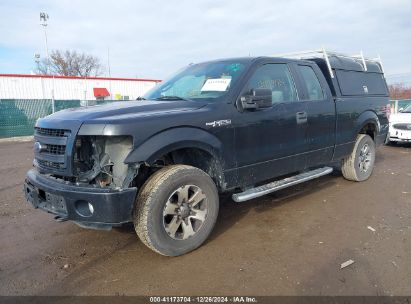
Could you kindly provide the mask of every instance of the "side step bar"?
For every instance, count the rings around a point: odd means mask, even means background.
[[[236,202],[242,202],[262,196],[291,186],[311,180],[331,173],[334,168],[328,167],[321,168],[306,172],[290,177],[280,180],[269,183],[264,185],[249,189],[243,192],[234,194],[232,195],[232,199]]]

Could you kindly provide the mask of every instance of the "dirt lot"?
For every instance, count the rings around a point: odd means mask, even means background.
[[[147,249],[137,238],[132,228],[108,231],[85,230],[70,222],[58,223],[53,220],[53,216],[32,208],[25,202],[22,192],[22,184],[26,171],[31,167],[32,143],[0,143],[1,179],[0,198],[0,295],[113,295],[117,294],[134,295],[411,295],[411,146],[382,147],[378,153],[375,173],[368,182],[356,183],[344,180],[339,173],[281,191],[267,197],[239,204],[223,197],[218,223],[210,238],[200,249],[179,258],[163,257]],[[350,259],[356,262],[340,271],[340,264]],[[376,228],[374,233],[367,226]]]

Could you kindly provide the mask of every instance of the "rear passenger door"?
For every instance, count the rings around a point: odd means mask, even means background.
[[[331,161],[334,149],[335,139],[336,120],[335,115],[335,104],[332,97],[331,92],[323,75],[318,66],[309,64],[294,64],[294,68],[296,69],[299,76],[299,80],[303,91],[302,97],[305,104],[305,110],[307,114],[307,142],[308,146],[307,161],[307,167],[311,167],[323,164]]]

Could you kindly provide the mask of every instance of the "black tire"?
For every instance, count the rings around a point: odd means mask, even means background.
[[[342,173],[345,179],[358,182],[367,180],[371,175],[374,167],[375,157],[375,144],[373,140],[369,135],[365,134],[359,134],[358,136],[352,152],[347,158],[343,159],[342,164]],[[366,153],[365,152],[366,149],[368,149]]]
[[[155,173],[145,182],[136,199],[133,219],[136,233],[145,245],[157,253],[167,256],[178,256],[198,248],[207,238],[213,229],[218,215],[219,205],[219,199],[216,187],[212,179],[203,171],[194,167],[183,165],[171,165],[163,168]],[[190,208],[190,203],[197,192],[200,193],[201,200],[194,207]],[[177,206],[175,213],[165,215],[170,207]],[[200,213],[206,218],[202,221],[194,218]],[[178,228],[175,233],[171,226]],[[192,227],[188,234],[188,227]],[[186,200],[184,197],[191,198]]]

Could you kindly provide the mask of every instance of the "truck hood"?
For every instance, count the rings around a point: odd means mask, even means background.
[[[142,101],[134,101],[126,102],[122,101],[109,103],[110,104],[69,109],[60,111],[46,117],[44,120],[64,120],[84,122],[92,120],[118,119],[135,118],[142,116],[147,116],[178,112],[195,110],[203,107],[207,103],[179,100],[166,101],[164,100],[160,101],[154,100],[146,100]]]
[[[411,113],[395,113],[397,114],[392,114],[390,117],[390,123],[411,123]]]

